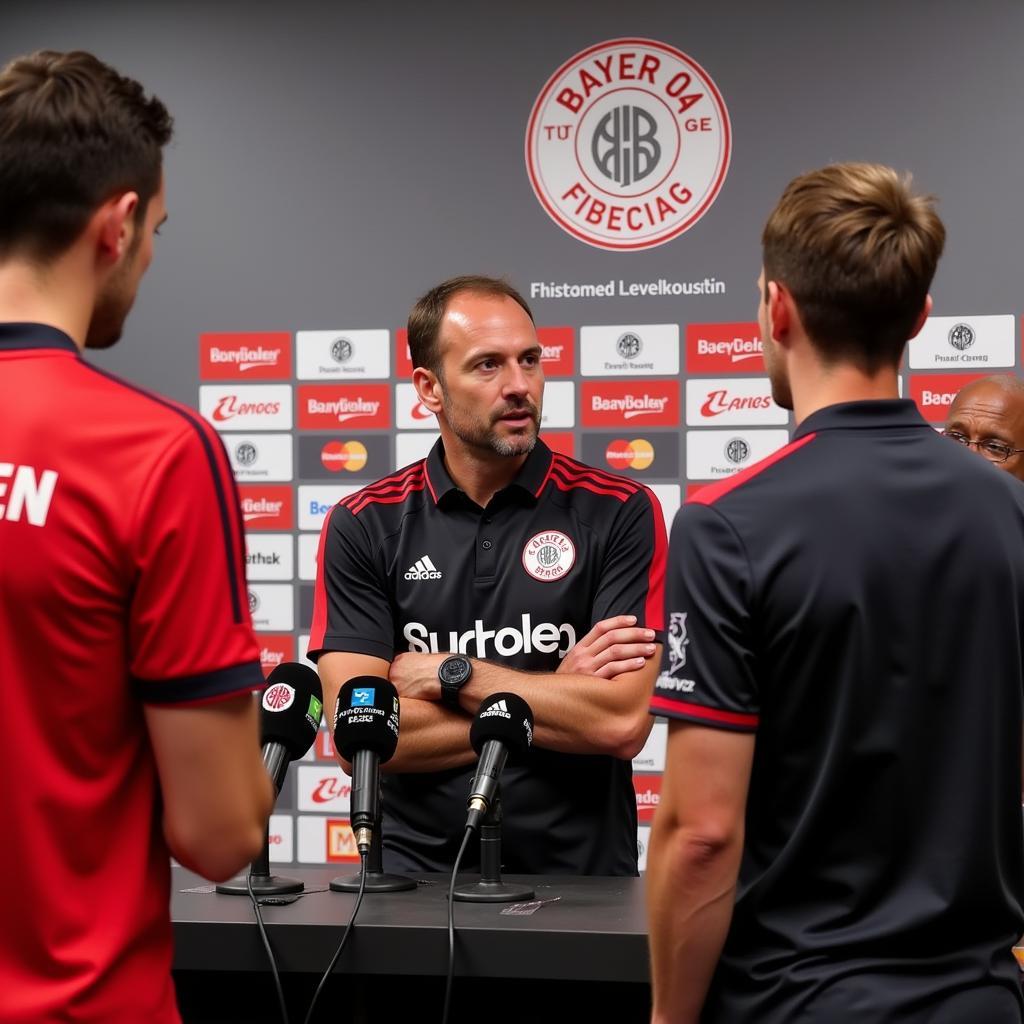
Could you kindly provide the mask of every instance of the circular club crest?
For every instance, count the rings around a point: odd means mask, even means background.
[[[331,356],[334,361],[340,364],[348,361],[351,357],[353,353],[353,347],[351,342],[342,336],[333,341],[330,351]]]
[[[262,703],[263,708],[270,712],[281,712],[291,706],[295,698],[295,690],[289,685],[282,683],[272,685],[264,692]]]
[[[725,448],[725,455],[730,462],[737,464],[744,462],[749,457],[750,451],[748,443],[742,438],[737,437],[729,440]]]
[[[948,333],[948,341],[951,347],[962,352],[969,348],[974,344],[975,338],[975,332],[969,324],[963,323],[957,323],[952,327]]]
[[[731,153],[731,128],[725,104],[715,84],[700,65],[675,48],[653,40],[623,38],[600,43],[575,55],[551,76],[535,102],[526,134],[526,161],[532,187],[547,213],[566,231],[583,242],[609,250],[639,250],[663,244],[691,228],[712,205],[725,180]]]
[[[253,465],[256,461],[258,457],[258,451],[255,445],[250,442],[242,442],[237,445],[235,449],[235,454],[236,460],[240,466],[247,467]]]
[[[562,578],[568,573],[574,564],[576,556],[575,546],[569,537],[560,531],[545,531],[532,537],[525,545],[522,554],[522,563],[525,570],[531,577],[544,582],[551,582]]]

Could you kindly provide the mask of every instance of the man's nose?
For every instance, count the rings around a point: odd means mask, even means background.
[[[515,395],[520,396],[527,395],[529,388],[529,381],[526,373],[523,367],[517,361],[509,367],[505,375],[503,391],[505,395],[510,396]]]

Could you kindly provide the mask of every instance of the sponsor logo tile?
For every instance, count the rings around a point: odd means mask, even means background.
[[[679,373],[679,327],[675,324],[645,324],[647,325],[586,326],[580,327],[580,342],[581,372],[582,376],[610,376],[624,378],[635,376],[671,376]]]
[[[267,482],[290,481],[293,477],[292,434],[232,434],[226,433],[222,436],[236,480],[240,482]]]
[[[388,384],[359,384],[345,385],[307,384],[298,386],[297,401],[297,416],[299,428],[305,430],[337,430],[340,425],[347,429],[362,428],[385,428],[391,426],[390,389]]]
[[[246,531],[259,531],[290,530],[294,528],[294,494],[292,486],[271,484],[267,485],[241,484],[238,487],[242,516]]]
[[[1015,317],[1011,315],[981,315],[964,317],[948,316],[930,316],[921,331],[908,345],[909,366],[913,369],[952,369],[983,370],[1011,367],[1015,365]]]
[[[245,380],[286,380],[291,378],[292,372],[291,354],[292,350],[291,335],[285,332],[256,332],[252,333],[200,333],[200,380],[240,379]]]
[[[677,426],[680,421],[680,390],[678,380],[644,380],[635,382],[585,381],[582,386],[581,418],[583,427],[620,426],[625,423],[638,425],[639,430],[648,426]]]
[[[755,464],[775,451],[789,443],[789,433],[785,430],[759,430],[738,427],[730,430],[712,430],[688,431],[686,438],[686,448],[687,478],[693,480],[715,480],[730,476]]]
[[[752,373],[763,372],[763,347],[758,324],[754,322],[733,322],[729,323],[689,324],[686,329],[686,367],[689,374]]]
[[[686,383],[686,421],[688,426],[745,425],[786,425],[789,420],[789,412],[774,403],[771,394],[771,386],[767,377],[761,378],[707,378],[689,379]]]
[[[292,388],[288,385],[239,385],[214,384],[199,386],[200,413],[219,431],[273,431],[290,430],[292,426]]]
[[[300,331],[296,333],[296,377],[302,380],[333,380],[387,378],[390,372],[390,334],[385,328],[376,330]]]

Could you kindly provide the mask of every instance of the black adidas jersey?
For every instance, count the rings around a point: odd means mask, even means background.
[[[601,619],[628,613],[662,637],[665,528],[657,498],[641,484],[582,465],[537,443],[514,481],[481,510],[450,480],[439,440],[428,457],[344,499],[331,512],[322,530],[309,657],[332,651],[361,653],[391,660],[398,652],[458,652],[523,670],[553,673],[571,647]],[[606,756],[574,755],[534,748],[523,766],[506,769],[502,781],[504,865],[511,872],[623,875],[637,873],[636,810],[630,762]],[[444,772],[385,776],[385,864],[392,869],[449,871],[461,840],[473,767]]]
[[[703,726],[757,732],[735,914],[703,1018],[709,1022],[908,1022],[1021,1021],[1019,973],[1010,950],[1024,928],[1024,852],[1020,804],[1024,631],[1024,490],[1020,482],[934,432],[908,400],[847,403],[824,408],[802,422],[791,445],[746,471],[696,493],[675,519],[666,583],[669,638],[651,710]]]

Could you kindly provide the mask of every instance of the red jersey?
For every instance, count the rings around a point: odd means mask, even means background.
[[[169,917],[169,853],[162,835],[158,778],[143,715],[143,703],[191,705],[247,692],[263,684],[245,590],[243,538],[237,495],[226,454],[214,431],[193,411],[137,388],[85,363],[70,338],[50,326],[0,323],[0,724],[0,778],[4,778],[5,837],[0,846],[0,875],[6,882],[0,935],[0,1020],[166,1024],[179,1021],[171,975],[172,935]]]

